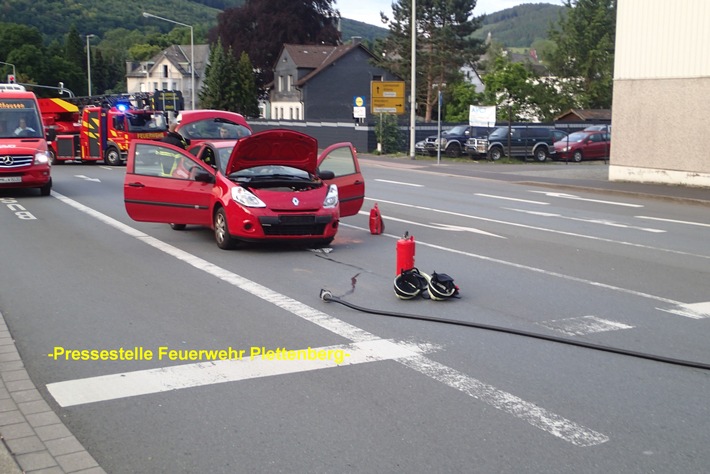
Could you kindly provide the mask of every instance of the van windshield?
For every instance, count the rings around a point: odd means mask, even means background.
[[[0,138],[13,138],[17,137],[28,138],[43,138],[43,132],[42,125],[35,101],[31,99],[22,99],[4,98],[0,95]]]

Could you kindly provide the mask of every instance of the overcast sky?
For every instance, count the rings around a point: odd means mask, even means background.
[[[339,9],[342,17],[384,27],[380,20],[380,11],[384,11],[386,15],[391,15],[391,5],[394,0],[336,0],[334,8]],[[493,13],[524,3],[547,3],[559,5],[563,5],[563,0],[478,0],[473,12],[475,16],[487,13]]]

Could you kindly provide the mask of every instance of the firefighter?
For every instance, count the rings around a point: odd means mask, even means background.
[[[175,131],[178,124],[177,122],[170,122],[169,129],[167,134],[161,141],[186,149],[190,144],[190,140],[184,137]]]

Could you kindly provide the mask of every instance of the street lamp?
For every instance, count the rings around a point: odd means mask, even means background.
[[[90,44],[90,39],[96,36],[93,34],[87,34],[86,37],[87,60],[87,67],[88,89],[88,96],[92,96],[91,73],[91,67]]]
[[[0,64],[7,65],[12,67],[12,74],[16,83],[17,80],[16,72],[15,68],[15,65],[10,63],[2,62],[0,60]]]
[[[195,110],[195,96],[196,92],[195,87],[195,82],[194,51],[194,31],[192,26],[145,12],[143,12],[142,15],[147,18],[154,18],[176,24],[190,28],[191,54],[190,64],[191,74],[191,84],[192,88],[191,95],[191,100],[192,110]]]

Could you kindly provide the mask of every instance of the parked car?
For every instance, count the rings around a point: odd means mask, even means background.
[[[562,140],[555,142],[554,147],[556,151],[555,159],[560,160],[580,162],[584,160],[603,159],[608,159],[610,155],[610,150],[611,134],[603,131],[579,131],[571,134]]]
[[[602,131],[606,132],[611,133],[611,125],[609,124],[594,124],[596,125],[591,125],[585,128],[584,127],[584,131]]]
[[[339,143],[329,146],[319,156],[317,139],[295,131],[274,128],[234,141],[206,141],[191,147],[192,153],[164,142],[138,140],[130,147],[124,184],[124,198],[127,214],[136,221],[167,223],[179,231],[187,225],[205,226],[214,230],[217,245],[223,249],[233,248],[244,242],[280,241],[315,246],[326,246],[332,242],[338,229],[340,218],[357,214],[363,205],[365,186],[355,150],[351,143]]]
[[[438,149],[441,149],[441,153],[451,157],[458,157],[465,153],[466,142],[473,137],[483,137],[487,136],[491,129],[485,127],[481,127],[465,125],[458,125],[448,130],[442,132],[439,140],[436,135],[427,137],[426,139],[415,144],[415,152],[432,156],[437,155]]]
[[[471,151],[475,150],[480,155],[487,156],[492,160],[497,161],[507,153],[509,149],[512,156],[522,158],[534,157],[537,161],[543,162],[555,154],[554,143],[562,139],[568,134],[564,131],[549,127],[541,126],[517,126],[509,127],[505,126],[496,128],[487,138],[477,139],[474,144],[470,147]]]
[[[208,140],[233,140],[248,136],[252,134],[252,130],[244,117],[240,114],[232,112],[220,110],[191,110],[181,112],[176,118],[177,123],[176,132],[189,139],[192,146]]]

